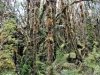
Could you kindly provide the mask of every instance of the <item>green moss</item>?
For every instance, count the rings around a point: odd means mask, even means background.
[[[71,52],[70,54],[70,58],[76,58],[76,53],[75,52]]]
[[[1,73],[0,74],[1,75],[18,75],[16,73],[11,70],[5,69],[7,70],[5,70]]]
[[[4,23],[4,30],[3,31],[7,32],[12,33],[16,30],[17,26],[17,24],[15,20],[13,19],[9,19],[11,20],[6,20]]]
[[[8,54],[10,53],[5,53],[4,51],[0,51],[0,71],[2,71],[7,70],[5,69],[12,70],[14,73],[16,71],[16,67],[15,67],[13,59],[12,60],[11,55]]]

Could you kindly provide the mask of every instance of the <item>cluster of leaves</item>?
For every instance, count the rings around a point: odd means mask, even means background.
[[[12,33],[11,34],[15,32],[17,27],[17,24],[15,20],[13,19],[8,19],[10,20],[6,20],[4,23],[4,27],[3,31],[8,33]]]
[[[40,61],[36,61],[37,71],[38,75],[44,75],[46,70],[46,68],[45,70],[46,64]]]
[[[18,60],[19,64],[18,63],[19,68],[18,66],[19,72],[19,74],[23,75],[27,74],[31,74],[32,68],[31,67],[31,63],[33,63],[29,60],[32,58],[28,58],[24,55],[22,56],[18,56]]]
[[[15,65],[14,66],[13,59],[11,58],[11,55],[7,51],[4,50],[4,51],[0,51],[0,61],[1,63],[0,63],[0,71],[2,72],[0,73],[1,75],[3,75],[3,74],[1,74],[1,73],[5,73],[5,71],[9,69],[9,71],[14,72],[16,71],[16,68]],[[6,74],[7,74],[7,73]]]
[[[3,62],[1,63],[0,64],[0,70],[4,75],[4,71],[7,75],[9,73],[5,71],[8,71],[8,68],[10,72],[15,75],[15,73],[14,73],[16,70],[15,63],[14,65],[13,57],[12,59],[14,49],[13,49],[16,44],[18,44],[18,43],[17,39],[13,37],[13,35],[16,31],[17,24],[15,20],[13,19],[8,19],[10,20],[6,20],[4,23],[4,27],[1,33],[1,36],[5,36],[4,35],[7,37],[1,38],[5,40],[1,42],[5,42],[3,44],[3,49],[0,53],[1,53],[0,56],[0,62]]]

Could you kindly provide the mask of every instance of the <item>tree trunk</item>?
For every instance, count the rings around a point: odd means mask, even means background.
[[[31,12],[32,16],[30,17],[32,17],[30,27],[30,38],[31,42],[30,42],[32,50],[33,60],[33,68],[32,73],[33,75],[37,75],[36,62],[36,56],[37,46],[37,42],[36,37],[37,39],[37,34],[38,28],[37,30],[39,22],[38,21],[38,15],[40,14],[38,14],[40,3],[41,0],[30,0],[31,6],[31,8],[33,8]]]
[[[54,0],[47,0],[47,17],[48,31],[48,35],[46,39],[47,43],[48,55],[48,67],[49,65],[48,75],[53,75],[53,70],[52,65],[53,61],[54,47],[54,41],[52,32],[53,28],[55,25],[55,18],[56,8],[55,4],[56,6],[56,1]]]

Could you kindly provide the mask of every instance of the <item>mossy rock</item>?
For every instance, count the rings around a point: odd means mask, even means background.
[[[81,75],[83,74],[79,74],[77,70],[68,70],[64,69],[61,71],[61,75]]]
[[[71,70],[75,70],[76,69],[76,65],[73,63],[67,63],[67,62],[63,64],[62,67],[64,69]]]
[[[76,53],[75,52],[71,52],[70,54],[70,58],[76,58]]]
[[[69,56],[69,54],[64,54],[64,58],[67,59]]]
[[[89,59],[88,63],[89,62],[91,61],[91,62],[95,61],[95,58],[93,54],[89,53],[88,56],[88,61]]]

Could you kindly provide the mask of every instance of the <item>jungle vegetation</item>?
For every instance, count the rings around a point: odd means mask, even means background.
[[[100,75],[100,0],[0,0],[0,75]]]

